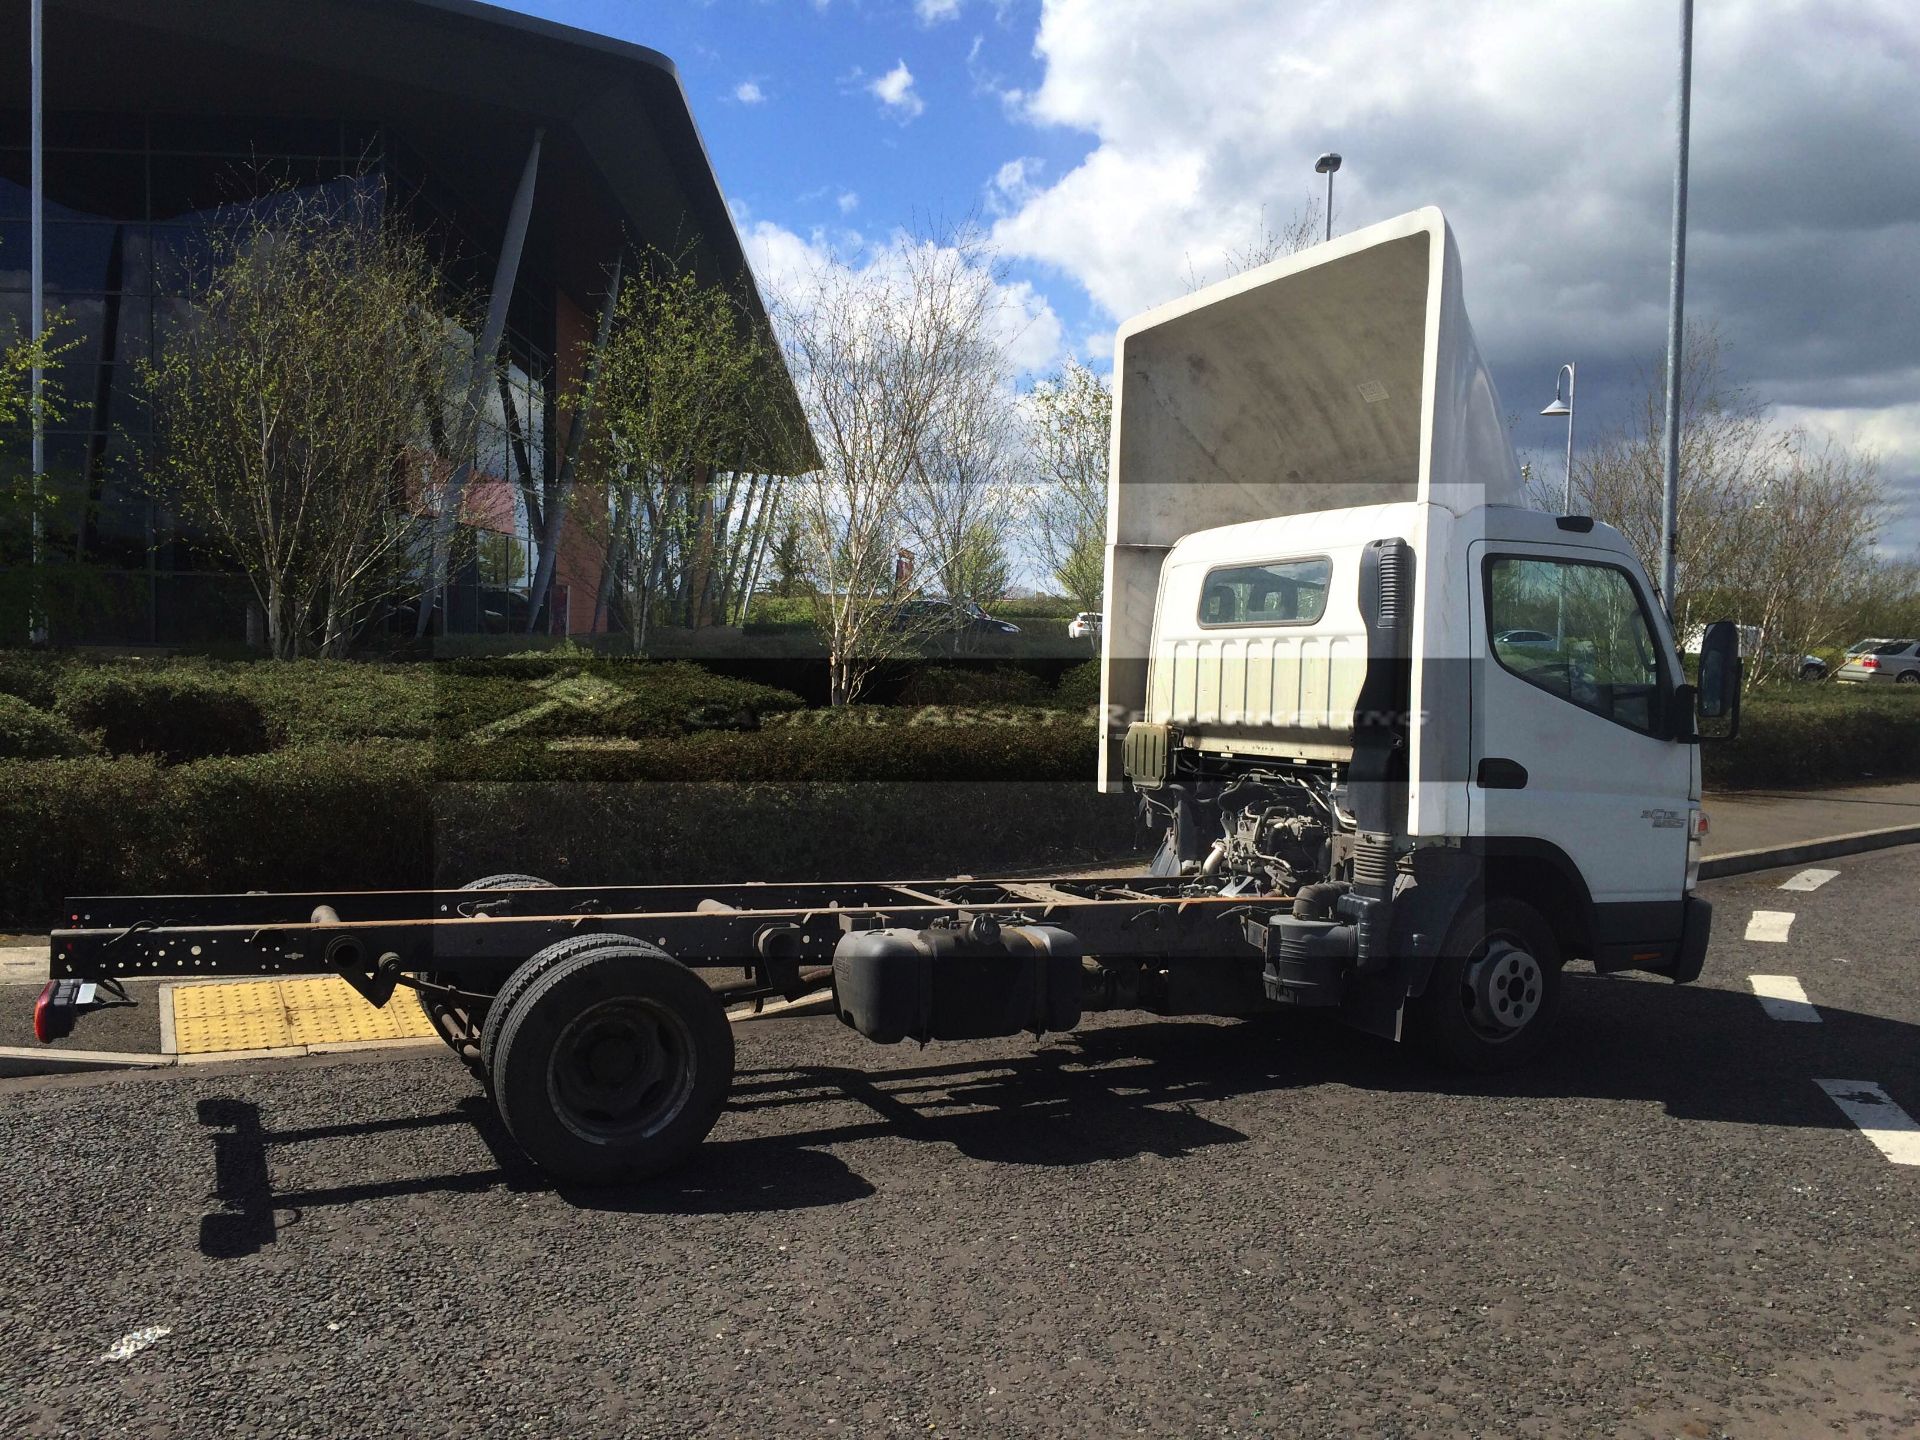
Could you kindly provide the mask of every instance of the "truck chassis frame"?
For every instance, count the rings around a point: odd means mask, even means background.
[[[724,1006],[804,995],[834,985],[834,952],[848,935],[881,930],[965,939],[925,961],[925,990],[974,984],[968,950],[992,952],[998,977],[1029,974],[1029,962],[995,946],[999,935],[1063,937],[1079,947],[1074,1010],[1141,1009],[1164,1014],[1244,1014],[1276,1007],[1262,989],[1261,927],[1293,898],[1194,893],[1190,878],[947,880],[921,882],[554,887],[528,877],[500,877],[462,889],[74,898],[50,941],[49,982],[35,1015],[43,1039],[64,1033],[87,1007],[87,983],[123,1000],[126,979],[338,974],[375,1005],[389,1004],[398,988],[416,989],[447,1043],[482,1077],[507,1127],[537,1161],[561,1178],[591,1183],[643,1177],[669,1167],[706,1136],[732,1081],[732,1043]],[[541,1107],[561,1092],[583,1097],[555,1128]],[[549,1129],[577,1131],[560,1150],[543,1145]],[[505,1018],[542,1005],[548,1015],[530,1026]],[[607,1058],[615,1050],[645,1055],[649,1073],[635,1077],[636,1060]],[[519,1041],[506,1034],[525,1029],[546,1037]],[[1043,1028],[1025,1020],[994,1033]],[[701,981],[693,988],[669,973],[683,971]],[[586,980],[557,973],[592,967]]]

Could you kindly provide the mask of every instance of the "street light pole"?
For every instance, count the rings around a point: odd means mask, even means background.
[[[44,471],[45,420],[43,407],[44,373],[39,357],[39,343],[44,332],[44,131],[43,58],[44,0],[30,0],[31,141],[30,178],[30,263],[29,338],[35,355],[30,374],[31,476],[30,524],[31,530],[30,566],[37,586],[43,549],[42,482]],[[37,599],[30,609],[29,642],[42,645],[47,639],[46,621]]]
[[[1574,406],[1576,365],[1569,361],[1561,367],[1556,379],[1555,399],[1539,413],[1544,416],[1564,416],[1567,421],[1566,465],[1563,505],[1563,514],[1573,514],[1573,452],[1575,413]],[[1564,386],[1564,400],[1561,393]]]
[[[1331,240],[1333,177],[1342,164],[1342,156],[1336,152],[1326,152],[1319,156],[1315,165],[1315,172],[1326,175],[1325,240]]]
[[[1670,303],[1667,351],[1661,543],[1661,592],[1670,620],[1676,616],[1677,496],[1680,440],[1684,283],[1690,108],[1693,0],[1681,0],[1681,35],[1678,82],[1677,141],[1673,190],[1673,212],[1670,257]]]

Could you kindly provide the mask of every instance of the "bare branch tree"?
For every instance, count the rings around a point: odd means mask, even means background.
[[[603,341],[588,359],[594,378],[590,441],[581,464],[595,499],[607,506],[586,528],[601,539],[624,600],[634,650],[643,651],[656,620],[693,627],[726,618],[762,538],[775,479],[743,463],[768,449],[764,408],[757,399],[770,356],[739,297],[718,286],[704,285],[670,258],[653,252],[625,276]]]
[[[1323,201],[1313,196],[1278,229],[1270,223],[1267,208],[1262,205],[1253,233],[1239,244],[1225,248],[1221,253],[1218,266],[1219,274],[1212,274],[1213,266],[1205,279],[1195,265],[1192,255],[1188,254],[1185,282],[1187,292],[1191,293],[1219,280],[1226,279],[1311,247],[1323,240]]]
[[[1884,515],[1885,495],[1876,458],[1773,425],[1765,406],[1726,377],[1724,345],[1710,327],[1691,329],[1685,349],[1679,477],[1676,630],[1683,638],[1723,614],[1762,631],[1761,652],[1748,658],[1749,679],[1762,680],[1796,670],[1800,655],[1831,639],[1848,624],[1846,598],[1872,564],[1871,543]],[[1648,372],[1627,425],[1592,448],[1575,466],[1575,489],[1593,516],[1622,530],[1651,574],[1658,575],[1663,481],[1664,373],[1657,365]],[[1544,508],[1557,508],[1557,489],[1552,499],[1536,496]]]
[[[816,619],[828,645],[832,702],[845,705],[858,697],[877,664],[915,648],[914,600],[923,589],[922,573],[896,561],[912,533],[907,519],[915,483],[925,477],[925,461],[977,377],[997,301],[987,253],[979,238],[969,233],[946,240],[905,240],[860,269],[829,259],[778,300],[778,315],[797,384],[821,453],[822,469],[789,484],[790,513],[801,535],[815,582]]]
[[[350,190],[283,191],[254,202],[212,236],[208,263],[189,278],[174,323],[141,373],[153,406],[156,442],[151,479],[168,504],[246,575],[264,615],[269,648],[274,658],[344,654],[367,608],[409,582],[409,547],[421,529],[407,502],[432,480],[431,434],[462,369],[457,309],[423,243],[383,215],[377,191],[363,183]]]
[[[1071,360],[1058,374],[1035,385],[1025,398],[1037,540],[1041,559],[1062,591],[1084,609],[1097,610],[1102,605],[1112,393],[1101,376]]]

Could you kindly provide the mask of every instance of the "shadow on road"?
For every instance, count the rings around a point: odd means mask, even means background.
[[[1920,1086],[1920,1026],[1825,1008],[1821,1026],[1772,1022],[1751,996],[1727,991],[1581,975],[1567,975],[1567,1005],[1554,1044],[1534,1067],[1508,1076],[1464,1077],[1435,1071],[1413,1049],[1365,1037],[1316,1016],[1287,1014],[1236,1024],[1149,1021],[1078,1031],[1011,1058],[893,1065],[900,1051],[873,1049],[869,1068],[822,1066],[741,1070],[730,1108],[759,1126],[791,1121],[775,1133],[711,1142],[675,1174],[631,1189],[556,1191],[579,1207],[634,1213],[760,1213],[842,1204],[874,1194],[874,1187],[824,1147],[888,1134],[945,1144],[974,1159],[995,1164],[1073,1166],[1150,1154],[1173,1158],[1247,1139],[1241,1132],[1196,1112],[1193,1106],[1239,1096],[1331,1083],[1364,1091],[1654,1102],[1679,1120],[1843,1129],[1850,1124],[1812,1082],[1825,1077],[1875,1079],[1896,1089]],[[257,1106],[232,1098],[203,1100],[198,1117],[212,1133],[219,1210],[202,1218],[201,1249],[216,1259],[254,1253],[277,1239],[281,1214],[405,1195],[490,1189],[556,1190],[520,1153],[485,1100],[475,1095],[443,1114],[280,1132],[264,1130]],[[496,1168],[298,1191],[273,1190],[270,1152],[307,1142],[463,1124],[483,1137]]]

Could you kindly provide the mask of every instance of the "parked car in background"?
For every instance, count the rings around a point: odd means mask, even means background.
[[[1103,615],[1099,612],[1079,612],[1069,624],[1067,632],[1070,639],[1096,639],[1100,636],[1103,625]]]
[[[892,617],[892,628],[925,638],[947,641],[965,648],[968,643],[1020,634],[1020,626],[991,617],[977,602],[930,598],[906,602]]]
[[[1750,673],[1762,664],[1768,674],[1790,674],[1802,680],[1812,681],[1826,678],[1829,668],[1827,662],[1818,655],[1782,652],[1766,646],[1765,637],[1760,627],[1740,624],[1737,628],[1740,653]],[[1685,655],[1698,654],[1703,630],[1697,626],[1685,639],[1682,650]]]
[[[1511,628],[1499,632],[1493,637],[1497,645],[1509,647],[1529,647],[1552,648],[1556,643],[1554,636],[1541,630],[1521,628]]]
[[[1920,640],[1900,638],[1861,643],[1869,645],[1869,649],[1851,649],[1836,676],[1837,681],[1851,683],[1891,682],[1920,685]]]

